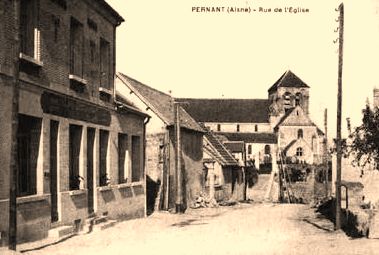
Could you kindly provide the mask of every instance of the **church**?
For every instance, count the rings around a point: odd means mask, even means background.
[[[216,134],[216,135],[235,156],[239,153],[243,155],[242,161],[245,161],[247,165],[254,164],[256,168],[271,168],[272,159],[277,158],[289,163],[299,163],[318,164],[322,163],[324,134],[310,118],[309,113],[309,91],[310,87],[292,72],[288,69],[268,90],[268,99],[205,99],[181,98],[176,100],[186,103],[182,106],[195,120],[201,123]]]

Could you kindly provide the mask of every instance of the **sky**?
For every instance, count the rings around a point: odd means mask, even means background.
[[[158,0],[106,0],[110,5],[125,18],[125,22],[118,27],[116,39],[116,69],[150,86],[177,97],[210,98],[267,98],[267,90],[288,68],[310,86],[310,117],[323,129],[324,108],[328,108],[328,135],[335,138],[336,123],[338,52],[338,43],[332,42],[339,37],[334,30],[339,26],[337,21],[339,14],[336,10],[341,2],[333,0],[323,2],[314,0]],[[344,4],[345,8],[345,17],[343,83],[343,115],[342,130],[347,135],[346,117],[350,117],[353,127],[361,123],[361,111],[365,106],[367,98],[372,102],[372,91],[375,86],[379,88],[379,0],[345,0]],[[219,13],[192,12],[193,7],[224,7],[225,12]],[[226,13],[227,7],[251,7],[252,13]],[[284,12],[284,7],[303,8],[309,9],[308,13],[294,13]],[[260,7],[266,10],[271,8],[271,12],[259,12]],[[282,8],[282,13],[274,12],[274,8]]]

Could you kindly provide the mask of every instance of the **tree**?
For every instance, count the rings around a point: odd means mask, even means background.
[[[351,141],[347,148],[349,155],[353,155],[355,163],[359,166],[363,167],[369,164],[373,164],[378,171],[379,169],[379,111],[377,107],[373,109],[370,108],[369,104],[366,104],[363,114],[362,124],[356,128],[349,137]]]

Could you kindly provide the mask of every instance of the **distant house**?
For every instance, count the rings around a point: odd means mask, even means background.
[[[146,85],[119,72],[117,76],[116,86],[120,95],[129,102],[142,109],[152,117],[146,128],[147,141],[146,148],[146,168],[148,181],[148,211],[151,212],[159,205],[161,209],[174,209],[176,205],[176,200],[177,196],[176,191],[177,184],[175,163],[177,154],[175,149],[176,145],[174,106],[174,100],[171,96]],[[181,161],[182,162],[181,169],[183,176],[183,181],[182,179],[184,207],[190,206],[203,190],[204,185],[203,162],[203,138],[204,130],[180,105],[179,109],[180,121],[181,146],[182,150]]]
[[[240,200],[244,197],[241,192],[243,184],[242,179],[242,170],[241,165],[238,161],[220,140],[216,136],[215,134],[204,126],[206,132],[204,138],[203,153],[203,157],[205,169],[206,183],[205,182],[206,189],[209,193],[211,198],[215,198],[217,201]],[[213,194],[210,189],[214,188]]]

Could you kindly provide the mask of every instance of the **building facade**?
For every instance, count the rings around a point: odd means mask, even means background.
[[[177,137],[175,129],[175,120],[174,99],[169,95],[144,84],[122,73],[117,73],[117,89],[124,99],[139,108],[144,109],[146,113],[150,115],[151,119],[146,128],[147,141],[146,152],[146,172],[148,180],[150,194],[148,194],[148,199],[151,203],[148,207],[149,213],[155,209],[174,210],[177,202],[179,195],[185,209],[193,205],[196,198],[200,195],[204,188],[203,159],[203,137],[204,131],[200,125],[179,105],[180,131],[181,140],[180,145],[180,157],[182,178],[181,182],[182,186],[182,192],[180,196],[177,191],[178,187],[176,160],[178,160],[177,145]]]
[[[7,243],[9,215],[9,176],[12,170],[10,166],[11,159],[12,103],[14,79],[16,73],[14,62],[16,58],[19,69],[19,101],[17,140],[18,169],[17,176],[17,237],[19,242],[30,241],[47,237],[50,229],[74,226],[82,227],[90,219],[106,216],[112,219],[121,218],[130,218],[145,215],[145,185],[144,162],[145,126],[148,116],[131,105],[115,102],[114,89],[115,57],[115,38],[116,28],[124,19],[103,0],[90,1],[68,0],[19,0],[15,9],[12,1],[0,0],[0,89],[0,130],[0,223],[1,241],[3,245]],[[19,38],[20,52],[14,51],[17,42],[14,38]]]

